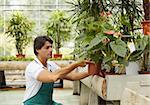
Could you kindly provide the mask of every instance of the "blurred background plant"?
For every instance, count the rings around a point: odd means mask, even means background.
[[[34,22],[30,20],[21,12],[16,11],[18,12],[13,12],[11,17],[10,18],[7,22],[6,30],[5,34],[6,33],[8,37],[10,37],[14,38],[15,42],[15,44],[17,51],[18,54],[23,54],[23,51],[27,46],[32,39],[32,37],[31,33],[28,32],[31,32],[34,27]]]
[[[54,11],[51,13],[48,21],[45,25],[45,29],[48,36],[52,37],[52,38],[54,42],[54,47],[56,51],[56,54],[60,54],[60,51],[59,50],[62,46],[63,42],[69,40],[71,37],[71,22],[65,11],[57,10],[55,11]]]
[[[106,5],[107,11],[110,11],[113,16],[113,18],[112,16],[113,22],[117,29],[121,31],[120,32],[124,35],[132,35],[130,34],[134,35],[134,32],[137,30],[141,29],[141,22],[143,18],[142,2],[137,0],[114,0],[116,1],[110,0],[112,1],[108,1]]]
[[[0,16],[0,30],[2,28],[4,23],[3,20],[2,16]]]

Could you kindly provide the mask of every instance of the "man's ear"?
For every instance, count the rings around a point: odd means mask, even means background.
[[[36,49],[36,52],[39,53],[39,51],[40,50]]]

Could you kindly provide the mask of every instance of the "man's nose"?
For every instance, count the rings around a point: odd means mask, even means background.
[[[49,48],[49,51],[52,51],[52,48]]]

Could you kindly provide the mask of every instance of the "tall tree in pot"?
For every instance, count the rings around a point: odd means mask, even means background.
[[[71,23],[68,17],[67,18],[67,14],[63,11],[57,10],[55,11],[53,11],[50,15],[49,19],[45,26],[46,31],[48,36],[51,36],[53,38],[55,50],[56,50],[56,55],[60,55],[60,50],[59,50],[62,46],[63,41],[66,41],[70,39],[71,35],[70,36],[71,28]]]
[[[23,13],[19,12],[14,12],[11,17],[8,21],[7,24],[6,31],[5,33],[10,37],[14,38],[15,42],[15,44],[17,51],[18,54],[15,56],[19,56],[19,57],[23,55],[24,58],[24,56],[23,51],[27,45],[28,45],[32,38],[32,36],[28,33],[31,32],[34,26],[34,22],[30,21]]]

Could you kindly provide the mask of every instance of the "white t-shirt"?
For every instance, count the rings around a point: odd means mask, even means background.
[[[37,58],[29,64],[26,68],[25,73],[26,83],[26,87],[25,94],[23,102],[27,100],[28,99],[29,99],[35,95],[36,95],[40,88],[41,88],[42,82],[38,81],[37,78],[39,74],[43,69],[44,71],[44,66]],[[60,68],[57,64],[52,61],[47,61],[47,67],[50,72],[53,72]]]

